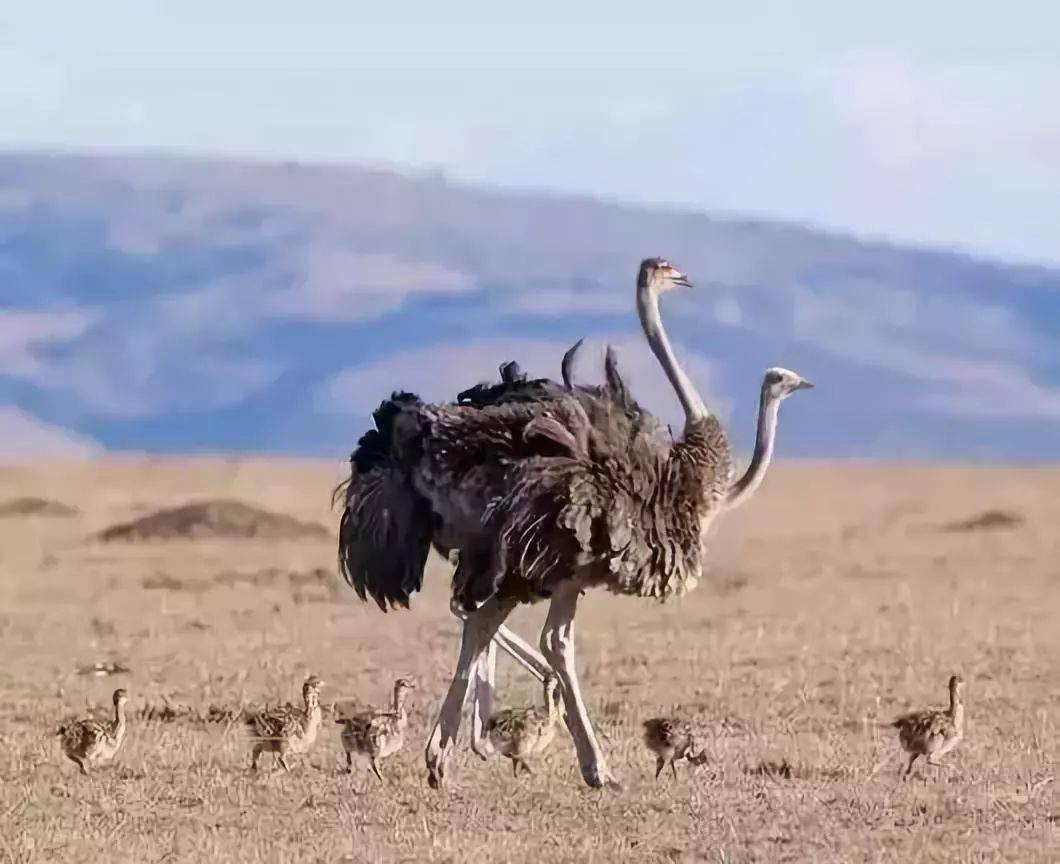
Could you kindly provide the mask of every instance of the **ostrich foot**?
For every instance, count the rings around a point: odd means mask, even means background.
[[[584,780],[590,788],[597,789],[608,789],[616,791],[620,791],[622,787],[621,783],[606,769],[594,763],[589,763],[580,765],[581,772]]]

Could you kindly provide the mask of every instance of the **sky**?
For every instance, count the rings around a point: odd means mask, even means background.
[[[453,178],[496,185],[582,193],[635,202],[794,220],[874,237],[959,248],[982,256],[1060,265],[1060,112],[1054,107],[1060,90],[1060,5],[1049,2],[891,2],[873,7],[834,0],[795,3],[609,2],[506,4],[479,2],[372,4],[341,2],[99,0],[94,3],[41,1],[0,7],[0,149],[146,149],[255,158],[382,164],[440,171]]]

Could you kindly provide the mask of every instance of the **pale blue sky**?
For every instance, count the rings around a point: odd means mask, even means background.
[[[873,8],[847,2],[755,3],[533,3],[508,11],[499,3],[391,4],[340,2],[100,2],[26,2],[0,12],[0,148],[148,148],[220,154],[440,167],[456,178],[803,220],[871,235],[958,246],[980,253],[1060,264],[1060,51],[1060,5],[1049,2],[893,2]]]

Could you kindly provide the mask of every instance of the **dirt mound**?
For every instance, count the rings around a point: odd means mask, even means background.
[[[223,571],[208,579],[189,580],[178,578],[164,572],[157,572],[141,579],[141,587],[150,590],[185,591],[195,593],[203,593],[217,586],[232,588],[239,586],[249,586],[254,588],[271,587],[284,584],[279,580],[285,580],[296,603],[311,602],[325,602],[337,599],[340,594],[340,582],[334,572],[324,568],[316,568],[306,571],[289,570],[273,567],[252,571]]]
[[[318,523],[304,522],[288,515],[269,512],[234,500],[210,500],[157,511],[132,521],[111,526],[98,535],[102,541],[129,540],[226,538],[250,538],[276,540],[313,539],[329,537],[328,529]]]
[[[53,500],[34,497],[21,497],[0,503],[0,517],[36,516],[55,517],[70,517],[78,515],[79,511],[75,508]]]
[[[944,531],[955,532],[970,532],[984,530],[990,530],[1009,529],[1017,527],[1025,522],[1023,517],[1018,514],[1007,511],[994,509],[984,511],[969,518],[948,523],[942,527]]]

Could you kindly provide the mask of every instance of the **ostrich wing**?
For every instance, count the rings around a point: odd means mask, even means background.
[[[414,491],[407,466],[394,456],[396,428],[406,414],[418,412],[423,403],[413,394],[395,393],[372,414],[376,427],[363,435],[351,457],[351,476],[344,489],[345,503],[339,530],[339,567],[345,579],[364,601],[369,595],[384,611],[396,605],[407,606],[411,592],[419,590],[431,539],[432,515],[428,502]]]
[[[345,579],[364,601],[369,594],[384,612],[395,605],[408,606],[410,595],[421,588],[423,571],[431,542],[431,509],[423,498],[410,493],[408,474],[393,459],[364,475],[356,476],[347,489],[347,503],[340,522],[339,535],[339,565]]]

